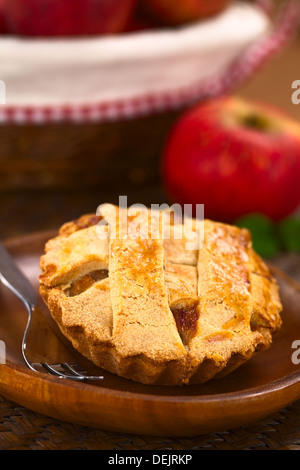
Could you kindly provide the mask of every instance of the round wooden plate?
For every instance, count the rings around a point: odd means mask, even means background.
[[[129,381],[98,369],[105,379],[98,383],[75,382],[61,379],[42,373],[33,373],[25,366],[21,353],[21,341],[27,318],[26,312],[19,300],[10,293],[5,286],[0,285],[0,340],[4,341],[6,346],[6,364],[0,365],[0,393],[7,398],[34,411],[65,421],[112,431],[127,433],[175,437],[194,436],[204,433],[222,431],[259,420],[300,398],[300,366],[292,360],[292,355],[297,358],[297,349],[292,348],[293,342],[300,339],[300,286],[280,271],[274,271],[280,285],[283,304],[283,328],[274,336],[274,341],[270,349],[260,353],[229,376],[197,386],[169,387],[147,386]],[[42,232],[10,240],[5,244],[19,266],[28,277],[38,293],[39,259],[44,247],[45,241],[54,234]],[[45,351],[45,356],[51,358],[51,351]]]

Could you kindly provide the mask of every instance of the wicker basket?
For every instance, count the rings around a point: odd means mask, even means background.
[[[166,134],[180,111],[154,115],[148,117],[110,123],[92,123],[78,124],[68,123],[35,125],[29,124],[19,126],[12,124],[0,126],[0,144],[1,166],[0,172],[1,184],[1,190],[12,190],[45,188],[68,189],[100,187],[103,191],[118,187],[118,191],[126,188],[128,184],[136,186],[150,185],[156,182],[159,176],[159,158]]]

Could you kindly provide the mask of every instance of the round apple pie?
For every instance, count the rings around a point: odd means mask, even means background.
[[[209,220],[190,219],[178,221],[170,211],[157,211],[158,230],[149,230],[149,222],[153,215],[149,208],[131,215],[128,210],[109,205],[106,215],[84,215],[77,220],[63,224],[56,237],[47,242],[41,261],[40,292],[52,315],[62,332],[71,342],[75,349],[99,367],[123,377],[147,384],[176,385],[203,383],[214,377],[219,377],[229,373],[251,358],[256,352],[270,347],[274,333],[281,325],[281,305],[278,286],[266,264],[253,250],[249,230]],[[110,219],[112,212],[120,218],[116,225]],[[161,213],[170,215],[161,219]]]

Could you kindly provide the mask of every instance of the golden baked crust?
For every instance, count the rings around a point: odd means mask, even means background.
[[[176,385],[202,383],[216,376],[227,374],[252,357],[256,351],[270,347],[272,335],[281,325],[280,313],[282,308],[277,285],[268,268],[252,248],[250,232],[234,226],[207,220],[201,222],[204,229],[204,239],[200,249],[187,249],[186,240],[176,238],[176,220],[171,221],[170,240],[160,236],[149,239],[142,235],[128,239],[115,236],[100,237],[97,224],[103,218],[85,214],[80,219],[63,225],[57,236],[47,242],[41,261],[40,292],[52,315],[63,333],[80,353],[102,368],[126,378],[148,384]],[[193,230],[200,229],[197,221]]]

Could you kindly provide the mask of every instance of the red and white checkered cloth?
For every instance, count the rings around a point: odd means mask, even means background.
[[[231,9],[214,19],[176,31],[142,32],[123,37],[107,38],[88,41],[68,41],[62,42],[46,41],[32,42],[22,39],[1,39],[0,56],[0,78],[6,83],[7,95],[6,105],[0,105],[0,124],[13,123],[17,124],[63,122],[76,122],[80,123],[116,121],[179,109],[194,102],[228,93],[252,76],[268,59],[280,50],[289,42],[299,23],[300,9],[298,0],[287,1],[276,23],[271,25],[268,16],[271,4],[271,0],[257,0],[255,5],[242,3],[234,4]],[[76,77],[78,82],[86,80],[86,88],[90,90],[90,98],[81,97],[76,89]],[[201,38],[208,38],[208,47],[201,46],[198,52],[196,38],[201,42]],[[246,23],[240,25],[240,30],[233,31],[237,21],[244,22],[249,17],[248,37]],[[71,90],[77,99],[64,98]],[[184,60],[188,50],[192,52],[186,63],[186,72]],[[47,65],[47,53],[51,59],[51,50],[56,52]],[[39,68],[39,58],[45,68]],[[115,84],[106,95],[111,83]],[[221,34],[215,40],[216,31]],[[78,62],[74,59],[78,50]],[[114,51],[118,52],[114,63]],[[156,59],[156,50],[161,60]],[[106,53],[107,60],[102,61]],[[138,88],[134,94],[134,85]],[[109,64],[108,70],[104,69]]]

